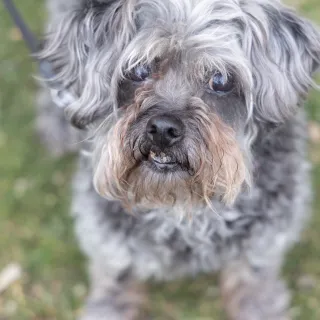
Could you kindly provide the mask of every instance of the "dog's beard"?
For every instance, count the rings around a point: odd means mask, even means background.
[[[199,98],[192,98],[189,103],[192,116],[187,124],[190,134],[186,133],[183,146],[172,147],[168,150],[158,150],[146,139],[144,133],[136,132],[132,128],[143,108],[143,99],[136,99],[135,103],[127,107],[121,119],[113,126],[109,130],[106,136],[100,140],[100,145],[96,152],[94,183],[99,194],[107,198],[121,201],[127,207],[141,206],[147,208],[170,206],[177,204],[189,207],[202,203],[211,204],[211,199],[214,197],[228,204],[232,203],[241,190],[243,183],[249,181],[248,172],[242,152],[236,140],[234,131],[219,119],[217,115],[209,111],[209,107]],[[161,170],[161,163],[165,169]],[[167,162],[171,164],[168,169]]]

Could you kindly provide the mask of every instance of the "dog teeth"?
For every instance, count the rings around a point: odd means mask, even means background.
[[[154,152],[150,151],[150,155],[151,159],[153,159],[157,156],[156,155]]]
[[[164,163],[162,164],[169,163],[171,162],[171,157],[166,155],[166,154],[162,152],[158,155],[155,153],[151,151],[150,152],[150,158],[155,161],[159,163]]]

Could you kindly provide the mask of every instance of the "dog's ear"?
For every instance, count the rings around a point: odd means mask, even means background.
[[[130,1],[124,0],[81,0],[67,12],[60,14],[53,20],[43,49],[38,58],[47,60],[51,62],[56,73],[56,80],[71,90],[74,95],[79,97],[76,102],[65,108],[66,114],[74,126],[81,128],[85,127],[97,119],[104,117],[109,113],[113,105],[111,101],[111,80],[116,63],[123,49],[131,39],[134,27],[133,10],[127,6]]]
[[[254,91],[255,114],[260,120],[277,123],[282,122],[295,112],[298,106],[306,96],[309,89],[312,84],[312,74],[320,66],[320,33],[310,22],[298,16],[295,11],[282,5],[276,1],[246,1],[243,7],[247,17],[246,22],[242,25],[243,31],[243,46],[251,61],[254,78],[255,93]]]

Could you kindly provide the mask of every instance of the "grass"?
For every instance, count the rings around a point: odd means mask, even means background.
[[[73,169],[73,160],[70,156],[57,160],[51,159],[41,147],[34,132],[34,94],[36,87],[31,75],[35,71],[24,44],[19,37],[3,7],[0,4],[0,173],[0,270],[13,261],[23,267],[23,277],[0,295],[0,319],[31,320],[73,320],[79,312],[87,290],[87,281],[85,269],[85,261],[79,251],[73,235],[72,222],[68,215],[70,197],[69,182]],[[304,319],[313,320],[320,319],[320,256],[320,198],[315,196],[314,216],[301,241],[290,254],[284,269],[284,274],[293,292],[293,303],[292,312],[295,319]],[[192,281],[175,282],[165,285],[151,285],[150,308],[156,320],[204,320],[224,318],[215,281],[209,276],[204,276]],[[39,32],[45,17],[42,1],[35,0],[16,1],[34,31]],[[291,2],[312,19],[320,23],[320,0],[291,0]],[[314,185],[315,195],[319,194],[320,186],[320,143],[312,145],[310,156],[314,163]],[[308,104],[311,119],[320,123],[320,93],[312,92]]]

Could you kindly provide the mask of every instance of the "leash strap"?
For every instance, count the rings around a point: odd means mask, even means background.
[[[32,53],[36,53],[38,51],[39,45],[39,44],[35,37],[27,26],[24,21],[13,2],[10,0],[3,0],[5,6],[11,17],[16,25],[19,29],[22,35],[24,40]]]
[[[39,65],[39,70],[42,77],[50,83],[49,87],[53,101],[58,107],[64,108],[73,103],[76,99],[68,90],[63,87],[60,83],[51,81],[55,78],[55,74],[51,65],[48,61],[36,59]],[[5,7],[10,15],[13,21],[20,31],[25,42],[29,49],[32,54],[36,54],[38,51],[40,46],[38,41],[26,24],[23,19],[12,0],[3,0]]]

